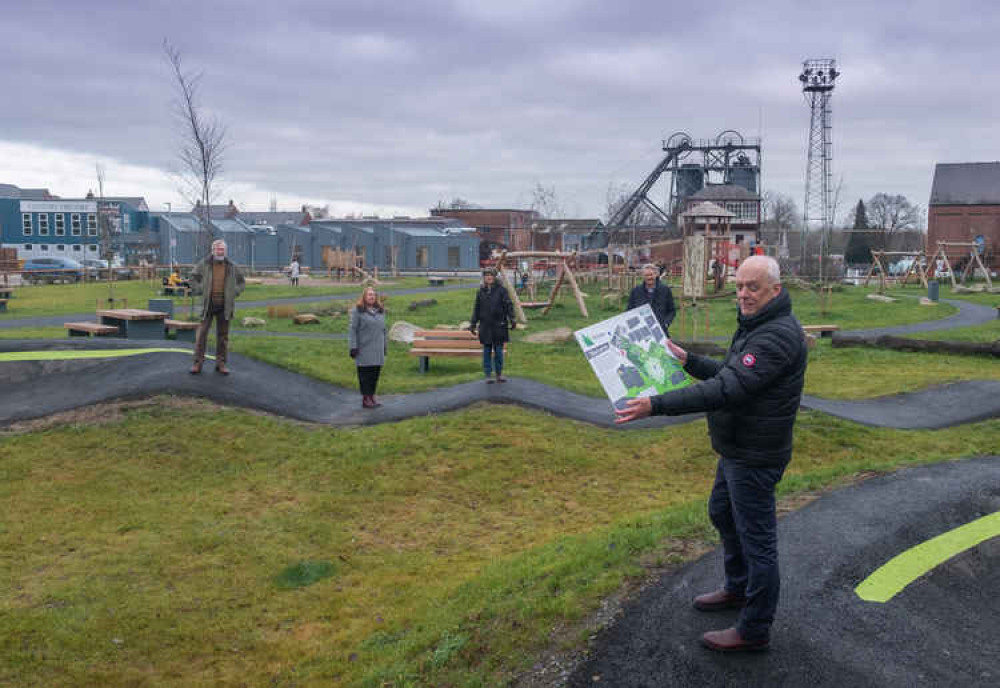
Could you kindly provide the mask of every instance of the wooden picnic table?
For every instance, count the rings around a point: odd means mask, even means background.
[[[102,324],[113,325],[117,326],[121,337],[137,339],[164,339],[164,321],[167,316],[166,313],[141,309],[123,308],[125,309],[99,309],[96,313]]]
[[[9,287],[0,287],[0,299],[9,299],[13,298],[14,289]]]

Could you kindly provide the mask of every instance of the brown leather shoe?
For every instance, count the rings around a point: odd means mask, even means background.
[[[371,396],[367,395],[363,395],[362,406],[364,408],[374,408],[374,403],[372,400]]]
[[[719,611],[729,609],[737,609],[746,606],[746,597],[733,594],[724,589],[720,589],[715,591],[698,596],[694,599],[693,604],[694,608],[700,611]]]
[[[216,372],[223,375],[228,375],[231,373],[228,369],[225,364],[217,364],[215,368]]]
[[[197,375],[201,373],[202,367],[202,363],[198,362],[198,363],[193,364],[189,372],[193,375]]]
[[[722,652],[754,652],[767,650],[769,646],[769,640],[751,641],[745,641],[735,627],[731,627],[726,629],[717,631],[711,631],[704,633],[701,640],[703,645],[712,650]]]

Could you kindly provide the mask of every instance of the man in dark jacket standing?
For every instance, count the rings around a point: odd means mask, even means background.
[[[508,329],[516,329],[512,303],[505,285],[498,283],[496,269],[489,267],[483,271],[483,282],[477,293],[469,329],[474,334],[478,332],[478,337],[483,349],[483,369],[486,382],[493,383],[492,373],[495,369],[496,382],[502,383],[507,381],[502,375],[504,360],[504,345],[509,340]]]
[[[645,304],[649,304],[665,335],[669,336],[668,328],[674,319],[676,312],[671,289],[659,281],[659,270],[657,266],[652,264],[646,264],[642,269],[643,283],[637,286],[631,291],[628,302],[627,311]]]
[[[766,650],[778,600],[780,584],[777,551],[775,488],[791,458],[794,423],[801,398],[808,353],[800,323],[791,312],[791,299],[781,285],[777,262],[766,256],[751,256],[739,268],[736,275],[739,310],[737,330],[723,362],[688,353],[669,341],[670,349],[700,383],[651,398],[629,400],[616,422],[625,422],[651,415],[677,415],[706,411],[712,446],[720,456],[709,504],[710,519],[719,532],[724,550],[725,585],[721,589],[694,598],[694,608],[705,612],[736,608],[742,609],[736,627],[705,633],[701,641],[710,649],[722,651]]]
[[[234,313],[234,303],[237,296],[243,291],[245,284],[244,276],[238,266],[226,257],[227,245],[222,239],[212,242],[211,254],[194,268],[191,277],[192,288],[196,291],[200,291],[202,296],[201,321],[197,331],[193,363],[190,374],[200,374],[205,357],[208,332],[214,318],[216,322],[216,372],[226,375],[230,373],[226,366],[228,342],[229,325]]]

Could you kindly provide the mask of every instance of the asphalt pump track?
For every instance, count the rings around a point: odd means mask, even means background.
[[[588,660],[578,667],[567,683],[575,688],[602,686],[633,688],[676,686],[892,686],[1000,686],[1000,517],[1000,455],[908,468],[835,491],[779,519],[779,548],[782,573],[781,599],[768,653],[718,654],[699,645],[700,634],[735,624],[737,611],[702,613],[691,607],[692,597],[719,587],[723,568],[720,548],[646,588],[595,641]],[[960,543],[937,558],[952,556],[939,563],[919,548],[948,542],[960,528],[982,523],[973,547]],[[887,570],[885,602],[863,599],[858,587]]]
[[[603,427],[631,430],[684,423],[701,416],[655,417],[617,427],[608,401],[585,396],[532,380],[511,377],[507,384],[485,385],[481,380],[423,392],[401,395],[379,395],[383,406],[373,410],[360,408],[358,393],[242,356],[231,354],[228,363],[233,375],[215,375],[210,361],[201,375],[189,375],[191,348],[165,342],[74,340],[0,340],[0,379],[4,392],[0,400],[0,426],[101,403],[169,395],[204,398],[225,405],[255,409],[298,420],[338,426],[364,425],[398,421],[412,417],[457,410],[478,402],[515,404]],[[1000,380],[980,380],[955,383],[911,393],[857,401],[830,400],[804,396],[802,407],[871,426],[907,429],[936,429],[1000,416]]]

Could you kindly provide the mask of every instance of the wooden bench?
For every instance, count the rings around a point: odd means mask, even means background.
[[[170,339],[170,333],[174,332],[174,338],[179,341],[187,341],[194,342],[196,333],[199,326],[199,322],[183,321],[168,318],[164,320],[166,338]]]
[[[445,278],[441,277],[428,277],[429,286],[440,287],[444,286],[445,282]]]
[[[63,325],[68,331],[69,336],[82,336],[87,337],[92,335],[97,336],[115,336],[119,333],[119,328],[113,325],[107,325],[90,322],[70,322]]]
[[[8,299],[4,298],[0,299],[0,312],[6,312],[7,308],[7,303]]]
[[[409,354],[419,357],[419,372],[426,373],[429,369],[429,357],[482,357],[482,347],[476,335],[467,330],[420,330],[415,333]],[[506,344],[503,351],[506,353]]]
[[[832,337],[833,333],[839,330],[839,326],[835,325],[831,325],[803,325],[802,328],[805,333],[810,334],[818,334],[823,337]]]

